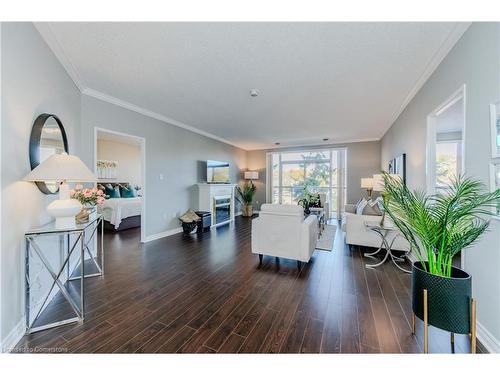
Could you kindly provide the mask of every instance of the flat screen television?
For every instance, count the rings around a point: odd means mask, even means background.
[[[228,162],[217,161],[213,160],[207,160],[206,165],[207,163],[207,183],[230,183],[230,167]]]

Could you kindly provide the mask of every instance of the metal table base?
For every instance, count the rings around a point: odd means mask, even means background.
[[[29,232],[25,233],[25,301],[26,333],[31,333],[55,327],[66,324],[83,321],[85,316],[84,301],[85,296],[84,289],[84,279],[89,277],[104,276],[104,259],[103,236],[104,223],[102,215],[98,215],[95,219],[91,219],[89,223],[79,224],[74,228],[64,230],[55,228],[53,223]],[[48,272],[52,279],[52,283],[40,306],[33,319],[31,319],[31,306],[30,253],[31,248],[40,260],[42,265]],[[47,300],[56,286],[70,306],[75,314],[75,317],[54,322],[40,326],[33,327],[46,306]],[[37,242],[37,238],[51,235],[65,236],[67,244],[65,256],[58,270],[53,268]],[[80,280],[80,293],[79,302],[72,297],[66,287],[60,279],[66,269],[66,282],[74,280]],[[71,257],[77,250],[79,247],[79,267],[80,275],[75,277],[70,277],[70,263]],[[90,258],[97,268],[98,272],[91,274],[85,274],[85,252],[87,252]],[[101,232],[100,246],[96,246],[96,256],[94,257],[89,246],[90,243],[95,237],[100,224]],[[101,264],[99,265],[97,260],[99,249],[101,253]],[[71,247],[71,235],[77,235],[74,243]],[[91,235],[87,238],[86,230],[92,229]]]
[[[381,238],[381,244],[379,248],[375,251],[371,253],[365,253],[364,256],[375,259],[375,255],[376,255],[385,248],[386,250],[385,255],[381,261],[375,264],[366,264],[366,268],[373,269],[378,267],[385,263],[389,257],[397,268],[406,273],[411,273],[411,271],[403,268],[397,262],[404,262],[405,253],[402,257],[395,255],[392,251],[392,247],[394,243],[398,236],[397,234],[389,244],[386,237],[387,237],[388,232],[392,229],[375,226],[369,225],[371,226],[366,225],[369,229],[379,234]]]

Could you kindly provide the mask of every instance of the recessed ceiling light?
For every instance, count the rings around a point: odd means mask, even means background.
[[[330,138],[324,138],[321,140],[326,141],[330,140],[328,139]]]
[[[252,97],[256,97],[260,94],[259,93],[257,89],[254,89],[250,90],[250,96]]]
[[[275,142],[275,145],[278,145],[276,146],[280,145],[280,142]]]

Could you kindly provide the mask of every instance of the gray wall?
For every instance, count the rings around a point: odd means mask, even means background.
[[[1,38],[1,78],[1,98],[2,102],[1,125],[2,220],[1,263],[0,275],[2,288],[1,301],[1,338],[3,342],[21,320],[24,313],[24,256],[23,235],[26,230],[46,223],[52,219],[46,214],[45,209],[49,202],[57,196],[42,194],[34,184],[20,181],[30,170],[28,152],[29,138],[33,122],[38,115],[45,112],[57,114],[66,128],[70,153],[79,154],[80,116],[80,93],[34,27],[31,23],[2,23]],[[46,246],[57,246],[58,241],[54,241]],[[53,254],[53,261],[57,261],[57,254]]]
[[[259,171],[259,181],[254,182],[257,188],[256,198],[254,204],[254,209],[259,209],[261,204],[266,202],[266,153],[273,151],[288,151],[304,149],[345,148],[347,149],[347,202],[355,202],[365,195],[366,197],[366,192],[360,188],[360,179],[364,177],[371,177],[372,175],[380,172],[380,142],[365,142],[342,144],[314,146],[315,147],[296,147],[271,150],[263,150],[249,151],[247,154],[247,164],[249,170],[255,170]]]
[[[497,23],[474,23],[466,32],[389,130],[381,141],[382,165],[386,165],[389,159],[398,154],[407,153],[407,180],[410,187],[425,189],[426,117],[462,85],[466,83],[465,169],[468,175],[479,178],[489,187],[489,163],[491,159],[490,140],[489,105],[499,100],[500,67],[499,62],[499,28]],[[478,307],[479,335],[486,330],[500,343],[500,239],[498,235],[500,228],[499,221],[493,219],[489,231],[477,245],[463,253],[465,260],[465,269],[472,274],[474,294],[478,299]]]
[[[81,139],[84,151],[82,156],[87,165],[93,165],[94,151],[94,128],[98,127],[146,138],[146,236],[149,236],[180,227],[177,217],[189,208],[195,208],[197,194],[194,184],[205,181],[205,159],[229,161],[231,165],[231,178],[233,183],[238,183],[246,166],[246,151],[140,114],[88,96],[82,95],[82,128]],[[164,179],[160,180],[159,175],[164,174]]]

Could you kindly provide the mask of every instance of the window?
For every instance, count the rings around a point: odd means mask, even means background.
[[[461,154],[462,140],[455,140],[453,141],[440,141],[436,142],[436,182],[435,180],[436,192],[442,190],[446,186],[450,184],[453,178],[461,174],[460,168],[461,164]]]
[[[330,149],[328,150],[309,150],[289,152],[278,152],[269,154],[269,163],[271,183],[269,185],[271,202],[281,204],[297,204],[306,189],[311,192],[325,193],[333,214],[338,216],[346,200],[345,155],[345,149]]]

